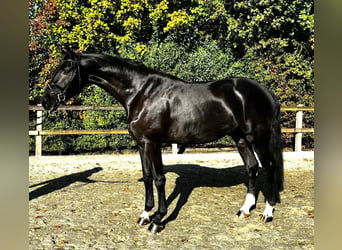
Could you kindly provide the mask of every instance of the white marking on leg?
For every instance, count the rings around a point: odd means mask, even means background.
[[[139,221],[138,219],[138,224],[141,226],[149,224],[150,222],[149,212],[145,211],[140,215]]]
[[[149,212],[145,211],[141,213],[143,214],[140,215],[140,219],[141,218],[148,220],[150,219],[149,214]]]
[[[272,218],[273,216],[274,207],[269,204],[267,200],[266,202],[266,206],[264,211],[262,215],[263,215],[265,222],[267,219],[268,218]]]
[[[250,193],[247,193],[245,201],[243,205],[240,210],[240,217],[248,217],[250,213],[250,209],[254,206],[256,202],[256,198],[255,198],[254,194]]]
[[[262,168],[263,167],[256,152],[255,151],[254,149],[253,152],[253,153],[258,163],[258,168],[261,167]],[[259,172],[259,171],[257,171],[256,174],[257,177]]]

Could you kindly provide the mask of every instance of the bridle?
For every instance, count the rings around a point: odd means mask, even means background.
[[[61,87],[58,85],[51,86],[50,81],[47,86],[50,89],[51,93],[55,94],[57,96],[58,104],[57,106],[63,102],[67,101],[66,100],[66,92],[68,88],[76,74],[77,74],[78,78],[78,86],[80,90],[81,88],[81,81],[80,64],[80,60],[78,54],[76,62],[75,60],[68,59],[64,61],[71,62],[73,66],[74,65],[76,64],[76,71],[72,77],[72,80],[67,83],[64,87]],[[61,91],[58,91],[58,93],[53,89],[55,88],[57,88]],[[53,79],[55,76],[54,74]],[[57,73],[56,71],[55,75]]]

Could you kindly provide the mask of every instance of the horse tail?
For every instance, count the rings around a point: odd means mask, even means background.
[[[270,151],[272,156],[272,160],[273,174],[273,182],[275,185],[275,187],[279,192],[283,190],[284,186],[284,169],[283,165],[282,142],[281,132],[280,121],[280,106],[278,102],[276,100],[276,105],[277,105],[271,124],[270,132],[270,136],[269,151]]]

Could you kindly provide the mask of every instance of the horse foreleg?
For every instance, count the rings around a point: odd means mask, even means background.
[[[157,174],[155,178],[155,184],[157,189],[158,195],[158,209],[154,216],[153,215],[152,223],[149,229],[152,233],[157,233],[164,229],[164,226],[162,222],[162,218],[167,214],[167,207],[165,193],[165,184],[166,180],[164,176],[164,174]]]
[[[143,173],[143,178],[145,189],[145,208],[143,212],[140,216],[138,222],[139,225],[146,225],[150,223],[151,222],[149,213],[152,209],[154,206],[153,185],[153,177],[151,167],[151,163],[145,155],[144,150],[143,148],[139,149]]]
[[[152,233],[156,233],[161,231],[165,227],[162,223],[162,219],[167,213],[167,206],[165,192],[165,184],[166,180],[163,171],[163,167],[161,155],[161,148],[159,144],[150,142],[144,144],[142,152],[144,158],[150,167],[148,174],[152,174],[154,180],[158,195],[158,208],[157,212],[153,216],[152,223],[149,229]],[[145,210],[142,215],[142,217],[147,217],[146,209],[150,209],[149,199],[148,195],[151,193],[152,187],[149,182],[145,182],[146,192],[146,205]]]

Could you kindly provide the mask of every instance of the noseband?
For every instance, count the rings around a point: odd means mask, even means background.
[[[51,93],[55,94],[57,96],[58,104],[62,103],[62,102],[66,101],[66,92],[73,79],[72,80],[67,83],[69,84],[66,84],[64,88],[63,88],[58,85],[51,86],[51,85],[49,82],[47,86],[50,89]],[[68,59],[67,61],[71,62],[72,64],[76,64],[76,67],[77,65],[75,76],[77,73],[78,77],[78,82],[79,90],[81,87],[81,83],[80,64],[80,60],[78,55],[78,59],[77,61]],[[54,91],[53,87],[57,88],[61,91],[58,93],[55,92],[57,91]]]

